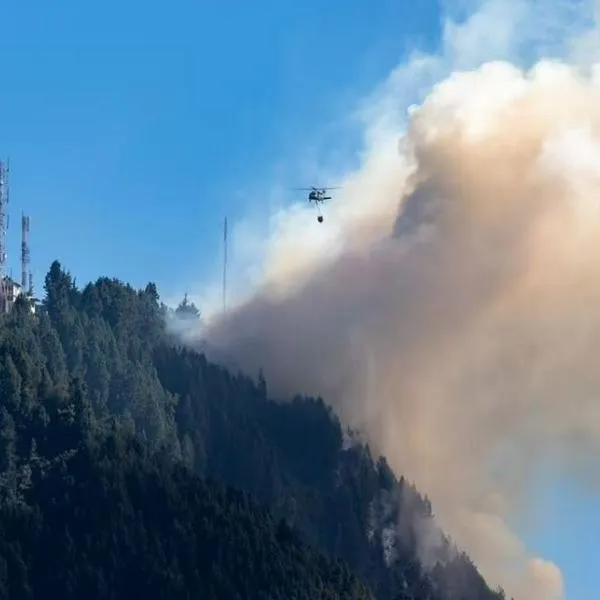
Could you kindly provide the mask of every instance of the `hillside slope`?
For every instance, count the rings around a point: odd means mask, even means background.
[[[273,600],[370,600],[366,587],[342,565],[331,562],[307,547],[285,523],[275,523],[266,511],[255,506],[246,494],[202,482],[186,469],[151,459],[140,444],[117,431],[97,437],[80,414],[85,402],[76,390],[73,397],[65,399],[65,408],[78,417],[69,423],[59,411],[54,413],[46,427],[45,445],[61,443],[56,437],[70,431],[75,447],[47,460],[37,453],[19,462],[15,487],[7,486],[0,510],[0,596],[8,600],[57,598],[118,600],[127,598],[166,599],[256,599]],[[7,418],[4,412],[3,433],[7,433]]]
[[[418,600],[495,600],[501,596],[490,590],[468,558],[443,540],[439,549],[443,564],[426,573],[418,559],[417,527],[433,526],[430,504],[409,483],[394,476],[383,459],[374,460],[365,444],[350,442],[336,417],[321,399],[299,398],[284,404],[269,401],[265,381],[254,382],[244,375],[233,375],[193,350],[178,347],[165,331],[165,310],[152,283],[140,291],[104,277],[80,290],[56,261],[46,276],[44,309],[32,318],[23,302],[1,323],[0,386],[6,434],[1,438],[6,449],[13,443],[16,457],[29,457],[33,438],[39,455],[51,457],[76,447],[80,440],[63,422],[83,419],[95,437],[117,428],[119,435],[136,435],[148,456],[160,456],[168,464],[181,464],[199,474],[245,490],[269,509],[275,519],[285,518],[300,532],[305,541],[332,558],[343,559],[380,600],[411,598]],[[68,397],[82,398],[80,411],[64,400]],[[153,531],[157,524],[141,516],[143,527]],[[10,473],[14,463],[6,460],[2,471]],[[51,420],[52,410],[61,418]]]

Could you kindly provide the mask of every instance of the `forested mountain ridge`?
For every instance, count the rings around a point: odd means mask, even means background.
[[[154,284],[140,291],[105,277],[80,289],[56,261],[46,275],[44,305],[32,316],[25,300],[19,300],[11,314],[2,317],[0,334],[0,440],[2,508],[0,515],[0,586],[19,580],[21,587],[6,598],[39,598],[36,581],[62,572],[55,589],[70,597],[119,598],[136,583],[160,597],[279,598],[368,598],[368,593],[354,576],[332,560],[341,558],[380,600],[407,598],[418,600],[494,600],[500,596],[490,590],[464,554],[448,552],[450,563],[426,573],[419,563],[415,524],[431,521],[431,506],[404,479],[397,480],[383,459],[374,460],[366,445],[346,442],[341,424],[322,400],[299,397],[283,405],[268,400],[266,382],[226,371],[192,349],[181,347],[165,328],[166,307],[161,304]],[[209,540],[221,539],[210,547],[218,566],[204,573],[207,557],[196,550]],[[35,548],[51,546],[58,535],[60,551],[42,555]],[[241,493],[206,483],[208,478],[246,491]],[[180,306],[179,316],[195,317],[192,305]],[[95,510],[107,512],[107,525],[93,516]],[[234,558],[243,562],[232,571],[227,566]],[[123,570],[120,559],[133,566]],[[95,534],[104,536],[96,546]]]
[[[60,455],[50,464],[38,458],[29,461],[27,483],[10,502],[6,497],[0,508],[0,564],[3,568],[0,580],[0,598],[65,599],[99,598],[115,600],[128,598],[225,599],[261,598],[275,600],[294,598],[305,600],[371,600],[368,590],[345,566],[328,560],[306,546],[284,522],[276,523],[265,510],[256,506],[246,494],[201,481],[186,469],[154,461],[135,440],[114,431],[93,444],[80,444],[75,451]]]

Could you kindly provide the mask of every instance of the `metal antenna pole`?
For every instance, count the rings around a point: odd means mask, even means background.
[[[227,311],[226,310],[226,304],[227,282],[227,217],[225,217],[224,222],[223,242],[224,246],[224,251],[223,274],[223,312]]]

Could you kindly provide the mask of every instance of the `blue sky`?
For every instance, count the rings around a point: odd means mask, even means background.
[[[536,526],[522,527],[521,531],[524,539],[529,546],[542,553],[545,558],[553,561],[560,566],[565,579],[566,595],[567,600],[591,600],[598,597],[597,586],[597,572],[600,556],[600,516],[598,496],[571,481],[555,476],[547,479],[538,491],[535,503],[539,521]]]
[[[422,2],[417,13],[396,0],[382,0],[375,5],[356,0],[298,3],[263,0],[259,9],[244,0],[201,2],[178,0],[169,4],[147,1],[88,3],[66,0],[58,4],[39,1],[25,3],[9,0],[0,7],[0,56],[4,56],[0,100],[0,155],[11,157],[13,226],[10,233],[10,261],[18,274],[18,216],[22,208],[32,216],[32,262],[39,287],[50,260],[58,257],[82,282],[106,274],[142,285],[153,279],[166,294],[190,280],[202,280],[207,258],[219,250],[222,216],[227,212],[233,219],[249,200],[234,193],[238,187],[264,176],[277,160],[319,133],[320,124],[335,118],[341,106],[380,80],[396,63],[408,46],[407,36],[429,36],[437,24],[434,0]]]
[[[70,0],[60,2],[4,0],[0,6],[2,74],[0,80],[0,155],[12,159],[12,225],[9,235],[9,262],[19,275],[19,217],[22,209],[32,217],[32,264],[38,294],[50,262],[57,257],[82,283],[102,275],[114,276],[140,286],[152,279],[166,295],[206,276],[219,249],[223,214],[234,218],[261,199],[240,196],[238,189],[261,182],[285,156],[292,157],[315,140],[324,142],[322,125],[334,121],[388,74],[416,41],[423,47],[435,46],[439,33],[437,1],[406,2],[399,0],[306,0],[302,2],[226,0],[199,2],[175,0],[168,5],[153,0],[93,3]],[[552,485],[543,506],[550,516],[544,535],[528,531],[528,541],[543,555],[558,562],[566,576],[570,600],[591,600],[595,561],[590,552],[600,535],[600,521],[590,503],[568,490],[556,497]],[[290,181],[290,186],[307,185],[304,181]]]

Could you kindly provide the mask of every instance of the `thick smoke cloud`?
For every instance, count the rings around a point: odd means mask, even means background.
[[[320,394],[333,404],[347,423],[364,428],[372,444],[401,472],[431,497],[441,526],[472,555],[490,583],[501,585],[519,600],[551,600],[564,595],[560,568],[529,553],[510,527],[511,517],[526,514],[535,477],[547,467],[573,474],[592,487],[600,483],[600,470],[594,460],[600,452],[600,206],[600,71],[577,69],[564,62],[542,60],[526,71],[506,61],[489,61],[471,70],[455,71],[434,86],[404,124],[389,117],[389,89],[372,111],[366,152],[360,169],[344,178],[344,188],[328,209],[324,225],[317,225],[313,214],[296,208],[281,215],[266,252],[262,286],[225,316],[213,319],[204,334],[209,346],[252,373],[263,367],[272,393],[283,396],[297,392]],[[466,67],[477,32],[501,4],[488,2],[473,18],[476,28],[449,26],[446,32]],[[514,40],[496,19],[505,36],[492,42],[492,53],[510,60]],[[435,77],[444,64],[422,56],[409,66]],[[569,50],[593,49],[592,28]],[[550,2],[545,4],[551,22],[565,7]],[[524,24],[523,4],[507,2]],[[551,46],[551,39],[543,35],[543,50]],[[406,68],[393,77],[406,77]]]

